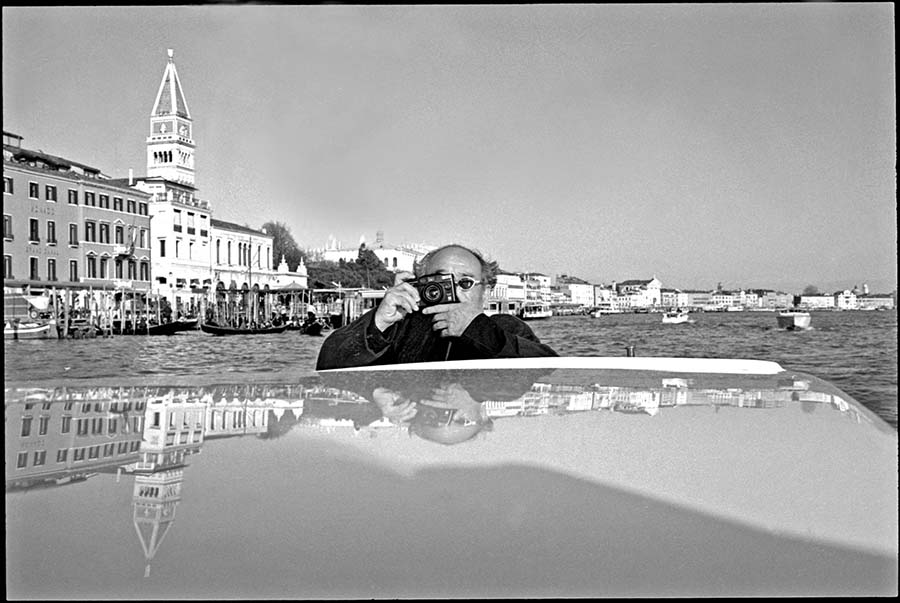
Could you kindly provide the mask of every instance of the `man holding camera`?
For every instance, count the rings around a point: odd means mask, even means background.
[[[453,360],[522,357],[557,356],[554,350],[540,342],[528,325],[514,315],[500,314],[488,317],[483,312],[485,290],[496,282],[496,263],[486,261],[476,252],[456,244],[445,246],[428,253],[414,268],[416,275],[401,271],[395,276],[395,286],[388,290],[378,307],[332,333],[323,343],[318,358],[316,370],[390,364]]]

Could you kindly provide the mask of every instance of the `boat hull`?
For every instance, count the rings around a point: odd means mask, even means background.
[[[258,329],[242,328],[238,328],[206,324],[201,324],[200,327],[203,332],[218,336],[235,335],[249,335],[276,334],[284,332],[287,328],[286,325],[275,327]]]
[[[662,320],[662,324],[680,324],[689,322],[689,316],[685,313],[680,313],[678,314],[667,314],[663,315]]]
[[[779,328],[790,330],[802,330],[810,328],[811,317],[808,313],[786,312],[777,314],[777,321]]]
[[[4,330],[4,340],[32,339],[45,339],[50,338],[53,333],[51,328],[51,324],[23,323],[24,324],[6,323]]]

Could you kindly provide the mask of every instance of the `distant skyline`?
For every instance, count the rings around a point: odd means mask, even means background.
[[[825,292],[866,284],[873,293],[892,292],[897,284],[896,133],[894,8],[892,3],[764,4],[317,6],[208,5],[163,7],[3,7],[3,128],[24,137],[24,146],[86,163],[116,178],[145,174],[150,112],[171,47],[194,123],[198,196],[211,202],[214,218],[257,227],[270,220],[286,223],[301,248],[324,247],[330,235],[350,246],[383,232],[386,243],[464,244],[476,247],[507,270],[567,274],[598,283],[658,277],[665,287],[696,289],[769,287],[797,293],[810,284]]]

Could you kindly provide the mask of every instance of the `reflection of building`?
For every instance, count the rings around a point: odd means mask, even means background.
[[[175,463],[181,463],[186,455],[199,451],[203,440],[204,418],[207,404],[183,391],[169,390],[149,393],[146,406],[143,438],[141,442],[139,460],[132,468],[136,471],[154,471],[158,468]]]
[[[23,392],[7,392],[6,425],[5,430],[7,487],[28,487],[39,483],[52,485],[86,477],[134,461],[138,453],[143,425],[144,400],[135,394],[134,388],[110,388],[104,387],[80,390],[54,389],[30,389]]]
[[[806,381],[789,380],[772,388],[729,388],[691,387],[686,379],[661,379],[659,387],[637,387],[604,385],[578,386],[544,383],[535,383],[529,392],[513,400],[487,400],[483,402],[487,415],[493,418],[571,413],[592,410],[610,410],[615,412],[657,414],[665,407],[697,406],[732,407],[754,409],[781,408],[794,402],[809,404],[829,404],[857,421],[861,421],[862,415],[844,399],[830,393],[808,391],[809,385]]]
[[[149,575],[151,562],[174,521],[176,508],[181,499],[181,489],[184,477],[184,468],[180,465],[164,468],[151,473],[135,475],[133,495],[133,522],[146,558],[145,577]]]

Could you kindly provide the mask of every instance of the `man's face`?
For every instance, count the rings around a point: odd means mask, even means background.
[[[482,281],[483,276],[481,264],[475,256],[468,250],[456,247],[449,247],[440,251],[430,258],[423,267],[423,274],[430,274],[437,273],[453,275],[456,283],[456,293],[460,302],[475,305],[480,308],[483,304],[486,285]],[[464,284],[466,279],[475,283],[468,289],[464,289],[460,284],[462,280]]]

